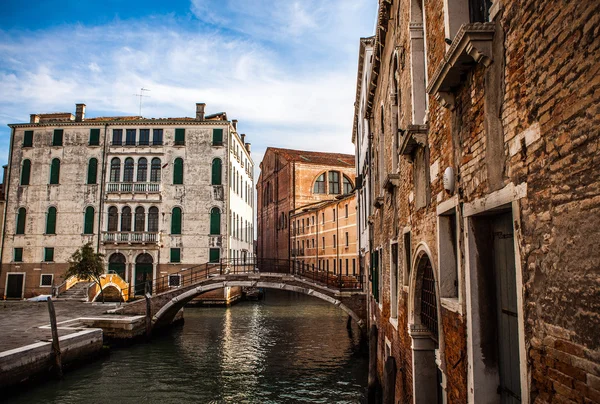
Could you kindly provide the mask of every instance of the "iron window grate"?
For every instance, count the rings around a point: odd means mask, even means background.
[[[424,268],[421,295],[421,323],[432,333],[432,338],[437,341],[438,337],[438,327],[437,308],[435,286],[435,281],[431,264],[428,260]]]

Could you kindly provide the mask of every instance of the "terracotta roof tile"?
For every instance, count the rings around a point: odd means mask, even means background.
[[[292,161],[316,164],[353,167],[355,164],[355,156],[347,154],[307,151],[288,149],[268,147],[267,153],[269,150],[282,156],[288,161]]]

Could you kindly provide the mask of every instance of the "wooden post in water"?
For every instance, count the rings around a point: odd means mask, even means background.
[[[51,297],[48,297],[47,301],[48,305],[52,336],[52,348],[53,354],[54,364],[53,368],[55,373],[58,378],[63,378],[62,365],[62,361],[57,327],[55,309]]]
[[[373,404],[377,403],[378,384],[377,367],[377,353],[378,335],[378,331],[377,326],[373,324],[370,329],[369,336],[369,358],[368,381],[368,393],[367,391],[368,399],[368,404]]]
[[[152,323],[151,302],[151,296],[149,292],[148,283],[146,283],[145,297],[146,305],[146,316],[145,320],[146,328],[146,339],[149,340],[151,335]]]
[[[395,360],[393,356],[389,356],[385,363],[384,371],[383,392],[383,404],[395,404],[395,391],[396,371],[396,367]]]

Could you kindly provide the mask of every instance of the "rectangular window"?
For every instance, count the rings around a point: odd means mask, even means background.
[[[113,129],[113,132],[112,145],[121,146],[122,144],[122,138],[123,130],[121,129]]]
[[[54,248],[52,247],[48,247],[44,248],[44,261],[47,262],[53,262],[54,260]]]
[[[23,260],[23,248],[14,248],[14,256],[13,261],[16,262],[22,262]]]
[[[136,144],[136,129],[126,129],[126,143],[124,143],[128,146],[135,146]]]
[[[340,193],[339,172],[335,171],[329,171],[328,175],[329,179],[329,194],[338,194]]]
[[[393,318],[397,318],[398,310],[398,243],[391,244],[391,253],[390,260],[391,258],[390,277],[390,317]]]
[[[153,137],[152,144],[155,145],[162,145],[163,143],[163,129],[153,129]]]
[[[90,129],[89,145],[91,146],[95,146],[99,145],[100,131],[99,127],[94,129]]]
[[[55,129],[53,135],[52,147],[53,146],[62,146],[63,144],[63,130],[61,129]]]
[[[349,233],[347,232],[345,232],[345,246],[348,247],[349,247]]]
[[[180,263],[181,261],[181,252],[180,248],[171,248],[170,251],[170,262],[173,263]]]
[[[372,252],[371,259],[371,264],[372,294],[376,302],[379,302],[379,251],[376,250]]]
[[[348,206],[346,203],[345,208],[345,218],[348,218],[349,217],[349,213]]]
[[[404,257],[405,255],[404,264],[404,286],[408,286],[410,278],[411,260],[411,232],[406,232],[403,237],[404,245]]]
[[[24,136],[23,147],[32,147],[33,145],[33,133],[35,133],[31,130],[24,132]]]
[[[213,129],[213,136],[212,145],[215,146],[222,146],[223,144],[223,129]]]
[[[220,261],[220,249],[216,248],[211,248],[209,251],[209,262],[212,263],[219,263]]]
[[[440,261],[440,270],[439,289],[440,297],[447,298],[458,298],[458,245],[457,241],[458,237],[457,217],[455,208],[438,217],[438,230],[439,228],[438,246],[440,254],[445,258]]]
[[[337,246],[337,244],[336,235],[333,235],[333,248],[336,248]]]
[[[354,259],[352,259],[352,275],[356,275],[356,260]]]
[[[177,145],[185,145],[185,129],[183,128],[179,128],[175,129],[175,140],[174,144]]]
[[[149,145],[150,130],[148,129],[140,129],[139,141],[139,145]]]
[[[322,224],[326,223],[325,222],[325,214],[323,211],[322,216]]]
[[[53,282],[53,274],[41,274],[40,281],[40,287],[51,287]]]
[[[336,272],[337,268],[337,262],[334,258],[333,263],[333,273],[336,274],[337,270]]]
[[[346,276],[348,276],[349,272],[349,259],[346,259],[345,262]]]
[[[170,274],[168,279],[169,283],[169,287],[179,287],[181,283],[181,276],[178,274]]]
[[[322,249],[325,249],[325,237],[322,237]]]
[[[333,208],[333,221],[336,221],[336,210],[337,209]]]

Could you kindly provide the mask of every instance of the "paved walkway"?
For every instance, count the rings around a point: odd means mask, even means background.
[[[49,318],[47,302],[9,301],[0,301],[0,352],[20,347],[37,342],[51,340],[51,330],[38,328],[49,323]],[[58,322],[64,321],[81,317],[102,315],[106,310],[115,308],[114,304],[94,304],[72,301],[55,301],[54,305]],[[65,335],[74,331],[59,330],[59,335]]]

